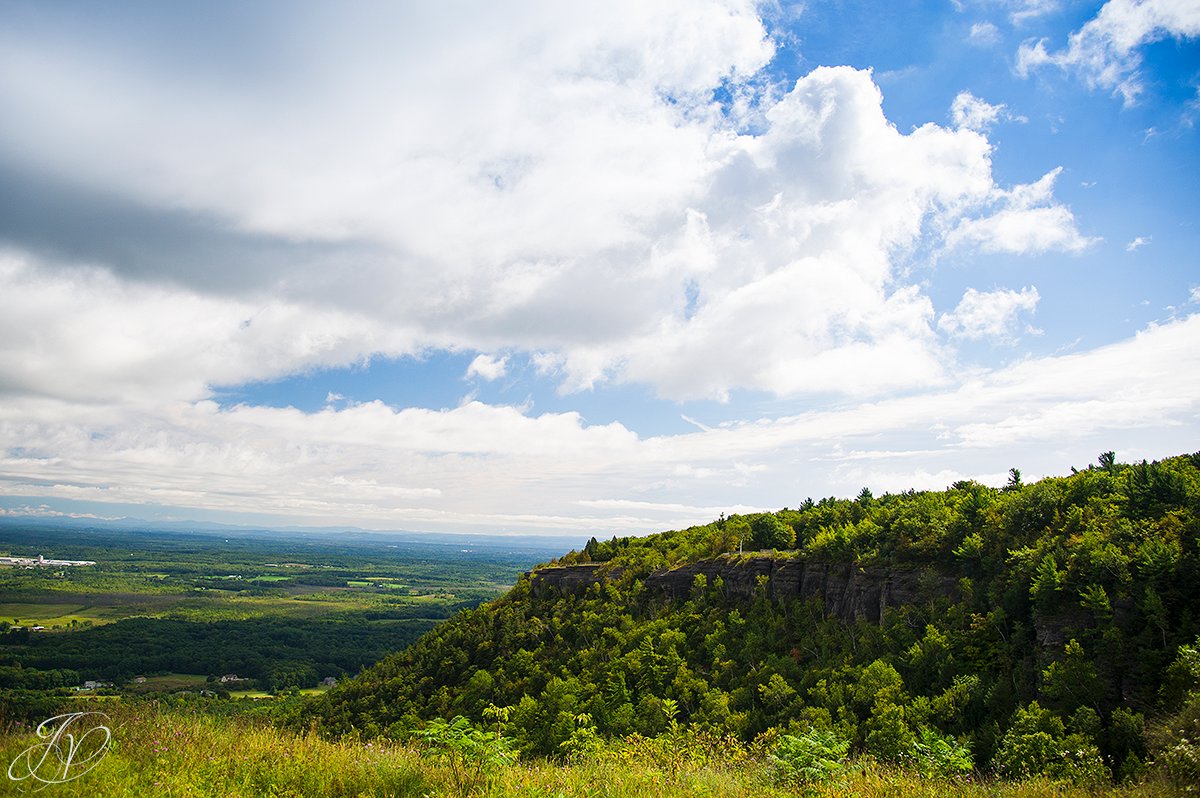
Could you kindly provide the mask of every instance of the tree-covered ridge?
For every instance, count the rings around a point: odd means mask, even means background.
[[[1134,775],[1148,758],[1146,724],[1177,707],[1193,686],[1164,691],[1165,674],[1200,631],[1200,454],[1123,466],[1106,453],[1094,467],[1024,486],[1015,470],[1004,490],[964,481],[944,491],[810,501],[774,514],[724,518],[710,524],[634,539],[594,540],[559,563],[603,562],[607,575],[582,591],[533,590],[524,578],[503,598],[460,615],[331,693],[318,711],[330,730],[381,734],[415,728],[423,720],[460,714],[480,722],[487,706],[510,707],[511,731],[528,751],[560,756],[589,736],[657,735],[681,727],[744,738],[825,730],[878,758],[904,763],[923,750],[967,751],[976,766],[1015,776],[1034,771],[1070,778]],[[688,595],[670,598],[647,588],[646,577],[659,570],[740,550],[783,549],[778,556],[897,569],[924,569],[941,584],[951,576],[958,587],[952,596],[932,589],[885,613],[878,623],[836,617],[819,600],[772,601],[766,585],[746,598],[698,575]]]

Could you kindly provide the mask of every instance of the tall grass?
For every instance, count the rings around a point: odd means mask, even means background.
[[[450,769],[413,745],[324,739],[316,734],[287,732],[250,717],[218,717],[196,708],[166,706],[153,702],[111,702],[95,706],[109,715],[112,740],[109,753],[98,766],[73,782],[46,786],[33,795],[96,798],[252,798],[386,796],[395,798],[458,795]],[[1166,785],[1141,785],[1135,788],[1084,788],[1041,781],[1023,783],[931,780],[864,759],[850,765],[832,782],[796,790],[772,784],[770,767],[763,759],[742,756],[666,757],[653,742],[616,749],[617,753],[567,765],[535,760],[498,768],[483,795],[549,798],[640,798],[650,796],[733,798],[776,798],[795,795],[872,798],[939,798],[950,795],[971,798],[1125,798],[1172,795]],[[30,783],[11,782],[3,772],[20,751],[37,741],[29,727],[14,726],[0,732],[0,795],[30,794]]]
[[[226,796],[233,798],[333,796],[351,798],[358,796],[422,797],[429,789],[423,766],[416,754],[406,748],[324,740],[314,733],[293,734],[242,718],[218,718],[199,712],[162,708],[153,703],[107,704],[101,708],[111,719],[112,740],[108,754],[95,768],[74,781],[44,786],[39,795],[125,798]],[[4,769],[27,746],[38,741],[27,729],[12,729],[0,738],[0,756]],[[0,794],[17,794],[42,785],[11,782],[6,774],[0,776]]]
[[[1043,781],[1015,782],[931,779],[864,760],[848,768],[841,777],[828,783],[791,789],[771,784],[766,766],[752,762],[732,767],[690,766],[674,771],[643,763],[600,762],[563,766],[542,762],[515,766],[500,772],[489,795],[549,798],[641,798],[649,796],[712,798],[782,798],[786,796],[811,796],[815,798],[945,798],[958,795],[967,798],[1164,798],[1178,794],[1165,784],[1141,785],[1134,787],[1082,787]]]

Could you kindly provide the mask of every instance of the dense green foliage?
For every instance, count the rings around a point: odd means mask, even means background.
[[[1164,775],[1173,783],[1193,793],[1200,792],[1200,639],[1193,645],[1181,647],[1177,658],[1168,669],[1163,692],[1170,713],[1156,722],[1148,734],[1151,751]],[[1141,728],[1126,721],[1120,729],[1125,736],[1136,739]]]
[[[489,706],[511,707],[511,733],[526,752],[560,757],[583,717],[598,738],[653,737],[680,727],[747,740],[781,732],[798,741],[816,730],[885,762],[948,775],[970,764],[1016,777],[1032,774],[1082,781],[1138,776],[1147,757],[1145,721],[1176,708],[1186,725],[1191,715],[1160,691],[1166,672],[1200,631],[1200,454],[1122,466],[1106,453],[1095,467],[1023,486],[1016,471],[1004,490],[964,481],[944,491],[812,501],[773,514],[724,518],[707,525],[636,539],[594,540],[558,564],[604,562],[594,582],[580,590],[537,588],[524,578],[503,598],[456,616],[413,645],[332,691],[313,712],[330,732],[400,735],[432,718],[462,715],[480,722]],[[670,597],[647,587],[646,576],[661,569],[721,556],[757,545],[790,549],[770,556],[924,573],[931,588],[874,623],[833,613],[820,598],[774,602],[767,584],[745,596],[698,575],[689,595]],[[956,590],[934,589],[950,580]]]
[[[322,677],[352,674],[390,652],[405,648],[438,621],[429,619],[403,621],[327,620],[265,617],[246,621],[217,621],[209,623],[168,619],[134,618],[76,633],[34,634],[13,631],[2,637],[5,649],[29,668],[70,668],[107,681],[124,681],[138,675],[175,672],[221,675],[232,674],[255,681],[270,690],[315,685]]]

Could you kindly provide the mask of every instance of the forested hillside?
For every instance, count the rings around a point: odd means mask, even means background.
[[[506,732],[532,754],[569,755],[606,738],[684,730],[749,739],[825,733],[881,760],[905,764],[926,757],[1013,776],[1036,772],[1071,779],[1136,777],[1153,754],[1200,722],[1200,658],[1194,646],[1200,628],[1200,454],[1122,465],[1108,452],[1086,470],[1024,486],[1016,470],[1003,490],[963,481],[944,491],[812,501],[772,514],[724,517],[709,524],[647,537],[596,541],[520,581],[505,597],[458,616],[332,692],[314,709],[318,720],[332,733],[400,734],[434,717],[507,718]]]

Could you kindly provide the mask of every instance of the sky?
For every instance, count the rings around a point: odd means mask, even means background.
[[[943,488],[967,478],[999,487],[1017,467],[1026,481],[1084,467],[1110,449],[1124,462],[1200,450],[1200,0],[950,0],[939,2],[684,0],[578,2],[0,2],[0,514],[326,526],[505,534],[636,535],[824,497]]]

